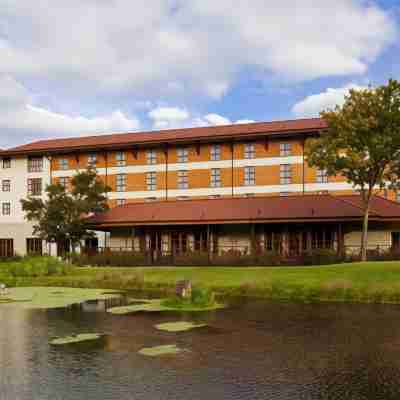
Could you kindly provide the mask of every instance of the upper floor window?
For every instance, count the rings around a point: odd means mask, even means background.
[[[126,164],[126,153],[121,151],[120,151],[116,153],[116,162],[117,166],[125,166]]]
[[[179,200],[189,200],[190,197],[188,196],[177,196],[176,199]]]
[[[116,205],[119,206],[125,205],[126,203],[126,199],[117,199],[116,201]]]
[[[43,158],[41,157],[32,157],[28,159],[28,172],[42,172],[43,166]]]
[[[2,203],[2,215],[11,215],[11,203],[9,202],[6,202]]]
[[[289,164],[281,164],[280,167],[280,184],[284,185],[285,184],[291,184],[292,180],[292,176],[291,165]]]
[[[182,171],[178,171],[178,189],[188,189],[188,172],[184,170],[180,170]]]
[[[93,167],[95,167],[97,163],[97,154],[95,153],[89,153],[87,159],[87,165]]]
[[[255,144],[253,143],[246,143],[244,149],[244,158],[247,159],[251,159],[255,158]]]
[[[116,190],[117,192],[121,192],[126,191],[126,174],[117,174],[116,177]]]
[[[7,179],[8,180],[2,180],[2,191],[5,192],[10,192],[11,190],[11,181]]]
[[[152,191],[157,189],[157,173],[153,171],[152,172],[148,172],[146,175],[146,180],[147,190]]]
[[[178,148],[177,151],[177,161],[180,163],[188,162],[188,157],[189,153],[187,148]]]
[[[150,150],[148,150],[146,154],[147,162],[147,164],[156,164],[157,162],[157,155],[156,150],[152,149]]]
[[[28,179],[28,195],[33,196],[40,196],[42,193],[42,179],[40,178],[30,178],[32,179]]]
[[[280,196],[287,197],[285,196],[289,196],[289,192],[280,192]]]
[[[212,145],[210,151],[210,159],[213,161],[217,161],[221,159],[221,145]]]
[[[3,158],[2,161],[2,168],[5,169],[11,168],[11,158],[7,157],[8,158]]]
[[[248,198],[251,197],[255,197],[255,193],[246,193],[245,192],[244,197]]]
[[[59,180],[59,184],[65,188],[66,189],[68,188],[69,184],[69,177],[60,177]]]
[[[246,186],[250,186],[255,185],[255,167],[253,166],[249,166],[244,168],[244,185]]]
[[[211,181],[210,183],[211,187],[221,187],[221,169],[218,169],[215,168],[211,169]]]
[[[68,170],[69,168],[69,160],[65,158],[61,158],[63,159],[59,159],[59,169],[64,170]]]
[[[317,183],[326,183],[328,182],[328,178],[327,171],[324,169],[317,169],[316,175],[316,179]]]
[[[148,197],[144,199],[146,200],[144,201],[149,202],[155,201],[158,199],[155,197]]]
[[[292,144],[290,143],[280,143],[280,156],[290,156],[292,152]]]

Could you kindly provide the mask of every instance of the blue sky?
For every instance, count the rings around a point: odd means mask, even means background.
[[[332,1],[310,0],[251,0],[113,0],[37,0],[33,3],[22,0],[0,0],[0,148],[40,139],[105,133],[295,118],[318,115],[319,110],[339,104],[349,88],[383,84],[390,78],[400,79],[399,33],[400,23],[400,5],[394,0],[338,0]]]

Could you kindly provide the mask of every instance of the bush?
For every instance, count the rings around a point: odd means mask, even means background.
[[[337,254],[336,250],[328,249],[314,249],[312,252],[303,254],[302,259],[302,265],[326,265],[339,263],[343,262],[343,257]]]
[[[56,258],[45,256],[47,257],[24,257],[21,261],[17,262],[12,262],[5,266],[4,271],[9,275],[13,277],[36,277],[58,275],[66,275],[71,273],[73,268],[72,266],[56,259]]]
[[[193,288],[191,298],[183,298],[176,296],[174,296],[168,299],[164,300],[162,304],[169,307],[180,308],[190,307],[203,308],[211,307],[216,304],[215,299],[215,295],[210,289]]]
[[[130,252],[102,252],[104,253],[99,253],[92,256],[88,256],[83,254],[79,255],[75,255],[72,259],[72,263],[79,266],[85,266],[89,265],[94,266],[118,266],[122,267],[129,266],[143,266],[148,264],[148,259],[145,254]]]

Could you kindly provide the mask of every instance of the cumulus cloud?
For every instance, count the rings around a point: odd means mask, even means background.
[[[232,0],[138,0],[90,1],[72,0],[65,2],[37,0],[34,7],[27,0],[2,0],[0,11],[0,73],[11,74],[16,78],[34,80],[37,84],[43,82],[56,93],[86,95],[96,93],[118,93],[172,96],[196,92],[216,98],[223,96],[233,84],[243,69],[254,68],[262,73],[283,76],[287,79],[305,80],[330,75],[364,74],[369,65],[396,37],[395,21],[387,11],[366,1],[354,0],[323,1],[305,0],[298,2],[291,0],[252,0],[250,8],[247,0],[237,0],[232,8]]]
[[[341,105],[345,102],[345,97],[349,92],[350,89],[361,89],[366,87],[353,84],[349,84],[344,87],[340,88],[328,88],[323,92],[318,94],[314,94],[306,97],[302,100],[296,103],[292,108],[292,112],[297,116],[318,116],[320,112],[324,110],[333,108],[337,105]]]

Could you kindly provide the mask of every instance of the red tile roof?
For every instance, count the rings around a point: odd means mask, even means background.
[[[301,133],[310,133],[317,132],[327,127],[325,122],[319,118],[311,118],[309,119],[302,119],[282,121],[265,122],[219,126],[178,129],[129,133],[122,133],[94,136],[79,137],[62,139],[43,140],[12,148],[4,152],[10,155],[37,153],[45,153],[86,150],[96,150],[110,148],[118,148],[154,144],[184,142],[192,142],[208,140],[212,139],[219,140],[226,138],[237,138],[244,139],[256,136],[271,135],[283,135]]]
[[[363,212],[359,196],[303,195],[302,196],[238,198],[149,202],[147,203],[134,203],[116,207],[104,213],[91,218],[90,223],[94,225],[104,227],[111,226],[173,224],[203,224],[259,222],[288,222],[361,220]],[[382,198],[376,197],[373,201],[373,206],[370,215],[371,220],[400,220],[400,204],[388,201]]]

